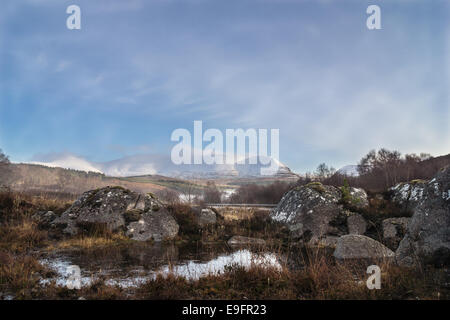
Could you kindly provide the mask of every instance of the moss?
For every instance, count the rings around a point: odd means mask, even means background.
[[[422,184],[426,183],[428,181],[421,179],[416,179],[412,180],[409,182],[411,185]]]
[[[306,188],[307,187],[316,191],[320,193],[324,193],[326,190],[323,185],[322,183],[318,182],[311,182],[307,184],[306,183]]]

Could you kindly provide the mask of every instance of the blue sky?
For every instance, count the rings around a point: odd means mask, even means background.
[[[296,171],[312,170],[322,161],[338,167],[356,162],[372,148],[386,147],[406,152],[426,152],[437,155],[450,153],[449,105],[450,45],[450,2],[443,0],[416,1],[396,0],[385,1],[231,0],[224,1],[202,0],[128,0],[7,0],[1,2],[0,19],[0,147],[15,161],[40,160],[50,153],[69,152],[93,161],[107,161],[125,156],[144,153],[169,154],[174,143],[170,141],[171,132],[178,127],[192,130],[194,120],[203,120],[204,128],[280,128],[280,160]],[[82,30],[66,29],[66,8],[72,4],[80,5],[82,13]],[[366,9],[369,4],[378,4],[381,8],[382,30],[366,29]]]

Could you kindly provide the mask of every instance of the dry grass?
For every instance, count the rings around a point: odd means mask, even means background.
[[[37,229],[36,223],[28,219],[25,219],[20,222],[13,223],[9,224],[5,223],[0,229],[0,249],[7,250],[11,252],[18,253],[26,252],[33,249],[41,248],[46,244],[48,240],[48,236],[47,231]]]
[[[429,270],[425,273],[379,262],[382,272],[381,290],[369,290],[365,284],[369,276],[366,272],[366,265],[354,264],[331,264],[326,256],[318,255],[311,260],[302,270],[291,271],[286,268],[280,270],[268,267],[255,265],[248,269],[240,266],[229,266],[225,272],[216,276],[207,276],[194,281],[189,281],[183,278],[171,275],[165,278],[161,276],[144,284],[138,289],[133,298],[138,299],[282,299],[292,300],[315,299],[339,299],[450,299],[449,292],[441,287],[443,274],[441,270]]]
[[[87,249],[124,243],[131,241],[122,235],[112,234],[103,229],[91,228],[85,233],[77,236],[56,241],[48,238],[47,231],[39,229],[30,217],[35,211],[48,210],[60,213],[68,206],[67,202],[43,197],[32,197],[22,194],[0,193],[0,292],[11,293],[18,299],[76,299],[81,296],[88,299],[286,299],[449,299],[449,290],[441,285],[449,282],[443,270],[436,269],[414,270],[402,268],[385,262],[379,262],[382,272],[382,290],[368,290],[366,286],[366,265],[356,264],[337,264],[322,250],[308,250],[304,254],[290,250],[290,241],[287,231],[281,226],[267,221],[267,213],[257,213],[246,219],[235,221],[220,220],[217,225],[204,228],[199,228],[195,221],[195,216],[191,207],[179,205],[171,210],[180,225],[179,239],[190,241],[226,241],[233,235],[238,235],[269,239],[267,247],[261,250],[282,253],[305,262],[300,270],[285,266],[280,270],[269,267],[254,265],[249,269],[238,266],[230,266],[220,275],[211,275],[192,281],[177,276],[159,277],[144,284],[133,292],[106,285],[104,279],[80,290],[71,290],[52,284],[43,287],[38,283],[41,277],[47,277],[51,273],[37,261],[33,252],[37,249],[55,250],[72,248]]]
[[[79,236],[74,238],[70,238],[66,239],[53,243],[46,247],[46,250],[55,250],[76,248],[79,249],[88,249],[100,247],[105,246],[109,246],[121,244],[125,243],[130,242],[129,238],[123,235],[119,234],[114,234],[108,237],[86,236]]]
[[[42,276],[47,276],[51,274],[51,272],[40,264],[36,259],[29,255],[17,254],[15,255],[2,250],[0,253],[0,285],[1,291],[6,292],[13,293],[16,299],[26,298],[30,298],[31,293],[40,289],[39,280]]]
[[[269,219],[269,211],[253,211],[247,216],[236,219],[226,219],[222,216],[218,215],[218,222],[214,225],[206,226],[202,228],[197,225],[194,209],[188,205],[182,204],[177,204],[168,208],[177,221],[180,227],[179,234],[176,240],[193,241],[201,241],[206,243],[226,241],[235,235],[267,239],[267,243],[285,244],[289,238],[288,230],[280,224],[274,222]]]

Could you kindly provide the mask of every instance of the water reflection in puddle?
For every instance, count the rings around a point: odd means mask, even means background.
[[[192,280],[208,275],[216,275],[222,273],[227,266],[235,265],[247,268],[253,265],[258,265],[281,269],[280,259],[276,254],[267,252],[255,253],[248,249],[241,249],[229,252],[229,248],[221,247],[191,247],[134,245],[120,248],[111,248],[99,250],[76,250],[54,253],[41,259],[41,263],[47,266],[56,272],[55,278],[40,280],[43,285],[53,281],[62,286],[66,285],[71,272],[71,265],[78,265],[81,271],[80,280],[81,286],[87,286],[99,279],[106,279],[105,283],[109,285],[115,285],[125,288],[137,286],[160,275],[165,277],[170,274]]]

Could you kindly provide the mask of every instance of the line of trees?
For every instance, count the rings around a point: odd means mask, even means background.
[[[343,175],[338,172],[322,180],[324,183],[334,185],[343,185],[345,179],[351,185],[357,187],[361,187],[367,190],[376,191],[383,191],[401,182],[405,182],[417,179],[430,179],[436,174],[438,170],[447,165],[450,165],[450,155],[433,158],[430,154],[425,153],[417,154],[408,154],[402,155],[399,151],[382,148],[377,151],[373,149],[365,155],[359,162],[357,168],[359,176],[347,176]]]
[[[276,181],[267,185],[258,185],[254,184],[242,185],[230,196],[229,203],[242,203],[253,204],[257,203],[262,204],[275,204],[279,202],[284,194],[294,186],[294,184],[280,181]]]

